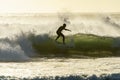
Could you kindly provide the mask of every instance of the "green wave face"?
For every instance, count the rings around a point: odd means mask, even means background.
[[[31,43],[32,41],[32,46],[40,56],[46,56],[63,57],[79,57],[83,56],[90,57],[107,57],[112,56],[116,56],[120,55],[118,54],[120,46],[118,44],[119,40],[120,42],[119,38],[105,37],[98,36],[89,34],[79,34],[66,36],[66,41],[65,39],[66,44],[62,44],[62,38],[61,36],[57,43],[55,40],[53,40],[57,37],[55,36],[48,37],[50,36],[46,34],[44,35],[39,35],[30,37]]]

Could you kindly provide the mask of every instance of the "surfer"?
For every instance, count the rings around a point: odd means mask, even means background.
[[[72,30],[66,29],[66,24],[65,23],[61,26],[60,26],[56,32],[58,36],[57,36],[55,40],[57,41],[57,39],[61,36],[63,39],[63,44],[65,44],[65,37],[63,33],[62,32],[63,30],[70,31]]]

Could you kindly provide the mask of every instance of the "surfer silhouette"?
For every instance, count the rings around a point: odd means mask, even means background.
[[[58,36],[57,36],[55,40],[57,41],[57,39],[61,36],[63,39],[63,44],[65,44],[65,37],[63,33],[62,32],[63,30],[70,31],[72,30],[66,29],[66,24],[64,23],[63,25],[58,28],[56,32]]]

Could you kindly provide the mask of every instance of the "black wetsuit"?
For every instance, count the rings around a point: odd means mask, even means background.
[[[62,30],[66,29],[62,26],[60,27],[59,27],[56,33],[61,36],[65,36],[62,34]]]
[[[58,36],[57,35],[56,41],[61,35],[63,38],[63,45],[65,42],[65,37],[62,32],[62,30],[66,29],[64,28],[66,27],[62,26],[61,27],[60,26],[56,32]]]

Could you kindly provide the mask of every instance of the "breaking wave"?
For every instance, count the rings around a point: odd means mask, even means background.
[[[24,34],[20,34],[22,35],[16,36],[16,39],[2,38],[0,40],[0,61],[24,61],[29,60],[31,56],[34,56],[34,49],[33,51],[31,43]]]
[[[64,16],[64,15],[43,15],[39,14],[25,15],[24,16],[20,15],[14,15],[14,13],[11,17],[11,15],[7,16],[0,16],[0,61],[24,61],[29,60],[31,56],[35,56],[36,55],[34,49],[32,48],[32,44],[28,38],[28,35],[32,33],[34,34],[37,35],[46,34],[46,33],[50,35],[56,35],[55,30],[65,22],[66,23],[67,23],[68,28],[72,30],[72,32],[64,32],[65,35],[73,35],[78,33],[93,34],[101,36],[107,36],[116,37],[120,37],[120,27],[119,29],[120,23],[120,19],[119,17],[120,15],[110,15],[110,19],[105,17],[104,15],[104,19],[102,14],[102,16],[96,15],[75,15]],[[118,17],[113,17],[116,16]],[[30,31],[31,33],[29,33]]]

